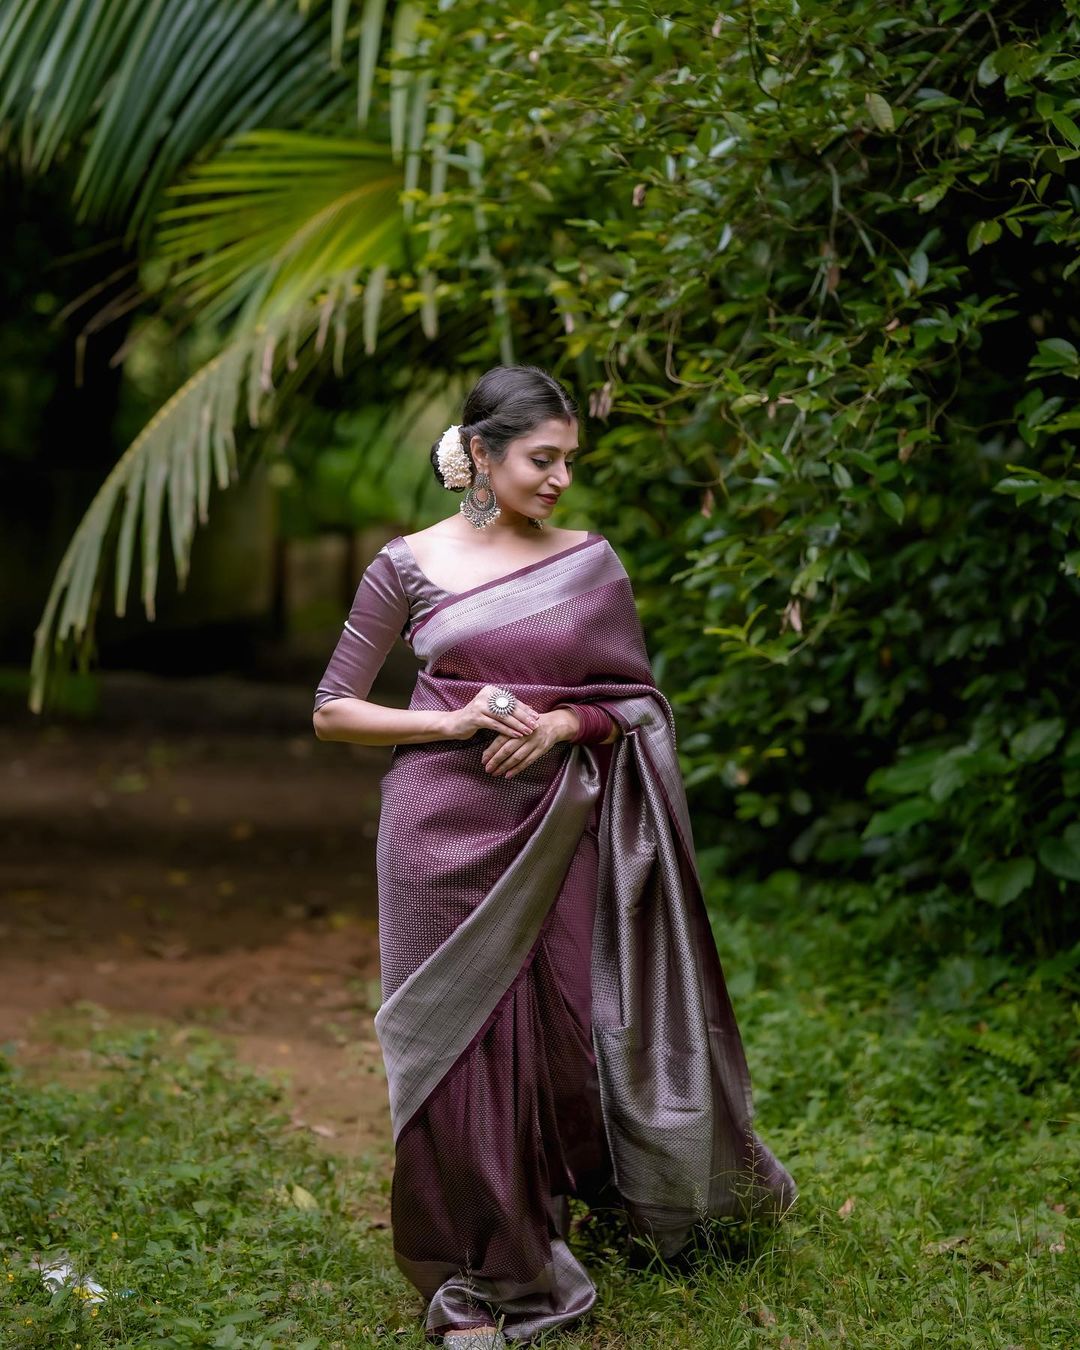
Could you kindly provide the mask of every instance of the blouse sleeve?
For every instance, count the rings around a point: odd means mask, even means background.
[[[361,578],[341,635],[316,691],[314,710],[335,698],[348,697],[365,699],[397,636],[401,634],[409,619],[409,601],[391,557],[384,549],[377,553]]]

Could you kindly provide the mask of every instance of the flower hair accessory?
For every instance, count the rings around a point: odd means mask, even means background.
[[[462,446],[459,424],[449,426],[440,439],[437,449],[437,462],[444,486],[449,490],[470,486],[472,474],[472,465]]]

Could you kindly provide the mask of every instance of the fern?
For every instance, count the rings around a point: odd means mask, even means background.
[[[968,1031],[964,1038],[966,1044],[979,1051],[1006,1062],[1019,1069],[1042,1069],[1041,1061],[1032,1046],[1026,1041],[1016,1036],[989,1028],[982,1031]]]

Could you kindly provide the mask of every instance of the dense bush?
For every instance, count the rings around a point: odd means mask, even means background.
[[[1080,365],[1073,271],[1078,264],[1079,22],[1059,5],[767,1],[715,11],[679,4],[652,20],[640,4],[520,6],[513,20],[448,14],[432,48],[442,69],[452,49],[461,134],[482,144],[511,323],[543,361],[557,338],[593,394],[581,479],[590,487],[593,518],[623,550],[634,573],[660,680],[677,706],[701,849],[730,872],[796,864],[803,874],[862,881],[905,942],[1058,945],[1073,931],[1080,866],[1080,727],[1074,651],[1080,590],[1080,481],[1073,471]],[[564,332],[544,335],[537,315],[554,301]]]

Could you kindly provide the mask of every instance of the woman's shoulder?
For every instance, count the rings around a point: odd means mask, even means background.
[[[443,528],[445,521],[411,533],[398,535],[387,543],[385,549],[392,554],[403,544],[413,555],[423,558],[426,554],[432,560],[459,555],[462,544],[460,534]],[[606,542],[606,537],[591,529],[573,529],[545,526],[544,534],[550,538],[553,550],[557,551],[595,540]]]
[[[435,524],[410,533],[396,536],[397,540],[403,540],[410,545],[415,541],[422,543],[426,539],[438,539],[445,536],[446,532],[442,527],[444,522],[440,521]]]
[[[414,541],[423,542],[424,540],[443,541],[453,544],[460,542],[460,531],[448,526],[448,520],[440,520],[432,525],[410,533],[398,535],[394,538],[410,544]],[[568,543],[582,542],[591,537],[606,538],[601,533],[591,529],[573,529],[544,525],[544,534]]]

